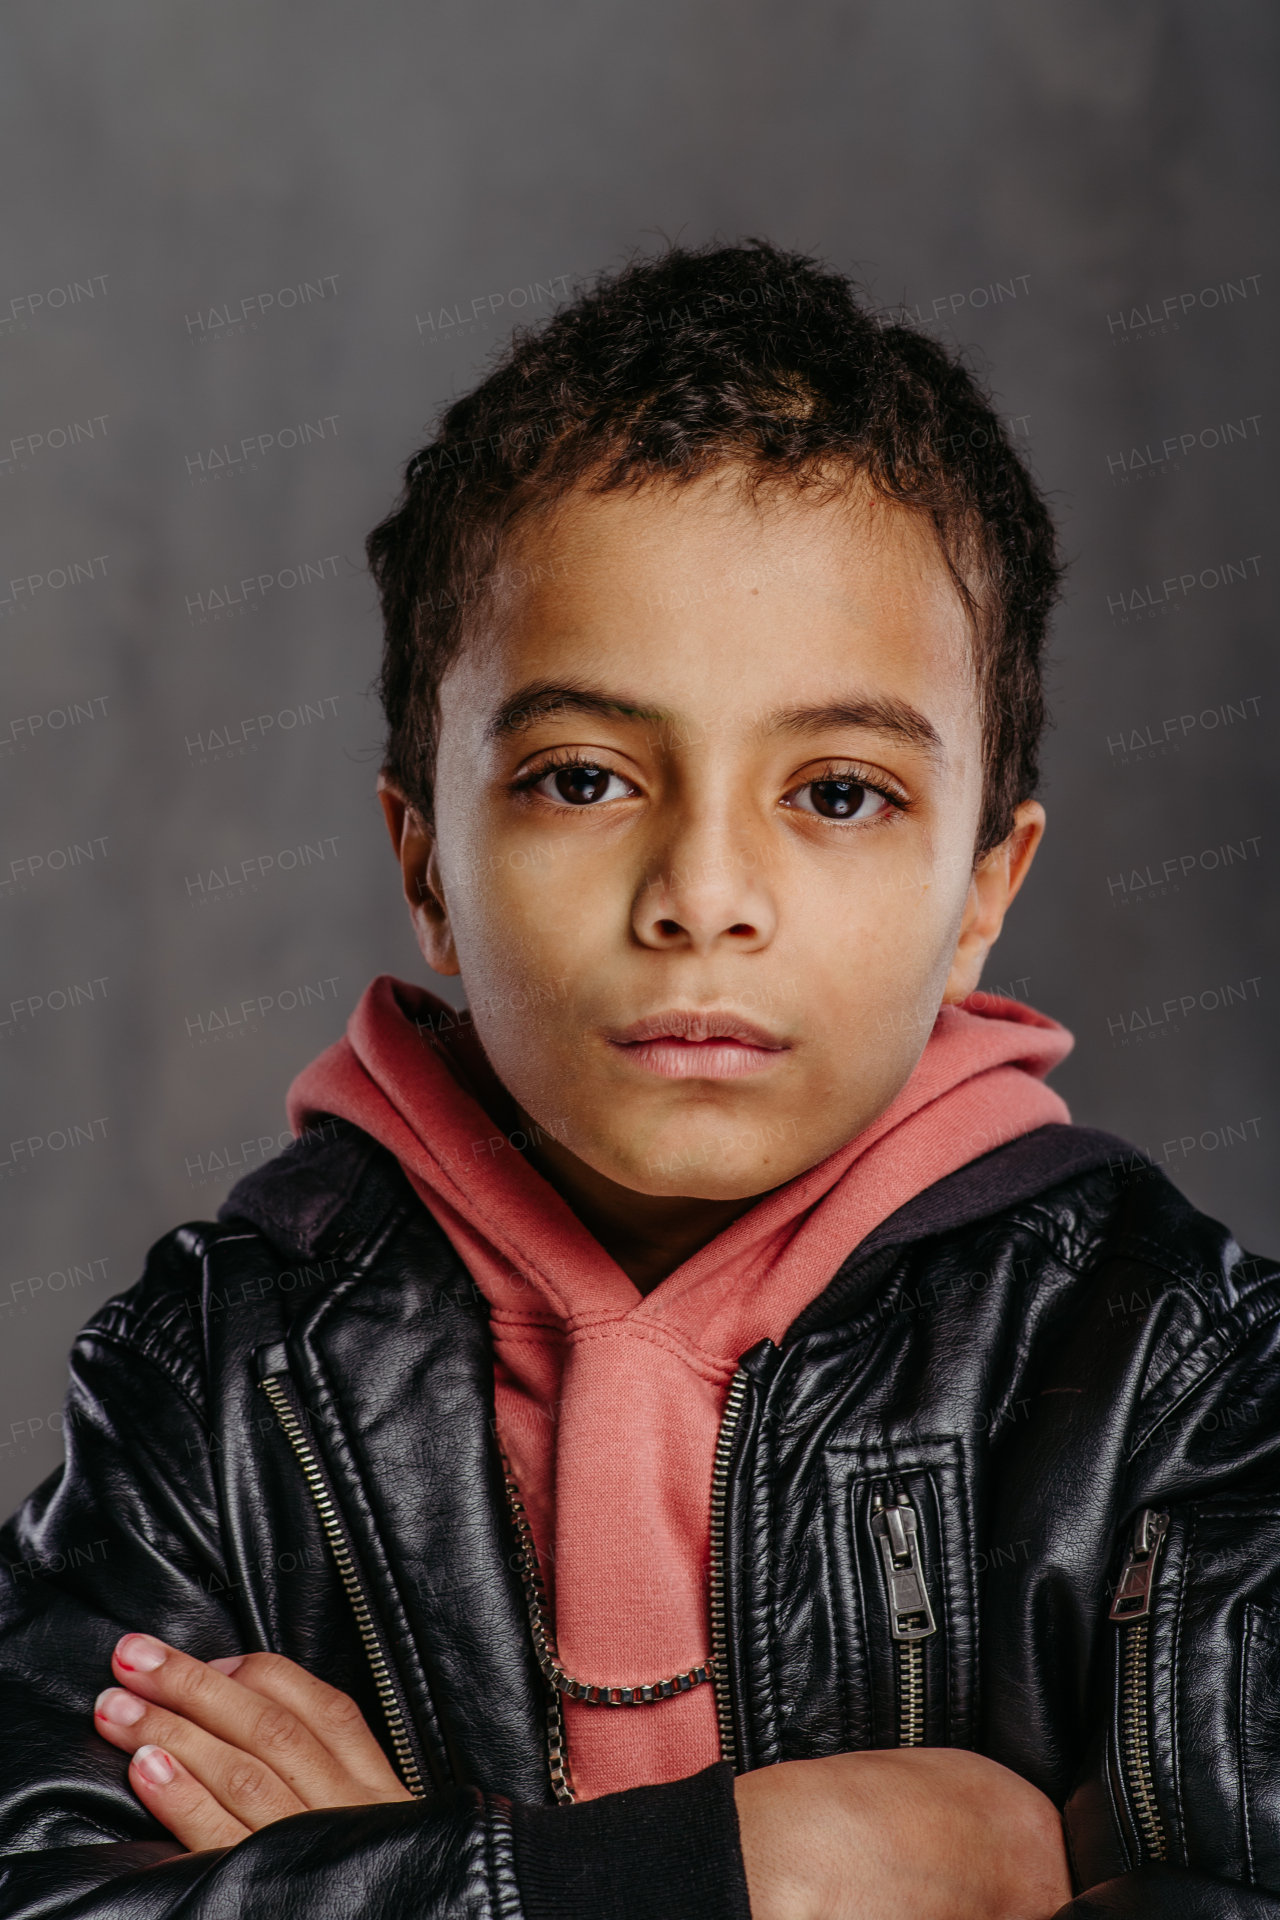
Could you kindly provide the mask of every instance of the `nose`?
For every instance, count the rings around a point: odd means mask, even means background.
[[[650,949],[708,954],[724,943],[743,953],[761,950],[769,944],[777,930],[777,909],[765,877],[763,854],[746,839],[712,829],[685,833],[669,847],[641,884],[632,907],[632,925],[639,942]]]

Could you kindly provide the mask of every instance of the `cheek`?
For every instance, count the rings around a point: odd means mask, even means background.
[[[473,1002],[483,995],[537,994],[541,1004],[564,1004],[571,981],[598,962],[617,914],[599,875],[591,885],[570,837],[556,832],[554,823],[544,832],[518,838],[476,835],[452,849],[443,878],[464,983]]]
[[[802,916],[787,975],[797,983],[801,1016],[819,1042],[826,1094],[841,1110],[852,1099],[861,1125],[895,1096],[911,1073],[931,1033],[951,968],[964,895],[939,875],[923,879],[913,861],[894,873],[886,872],[845,899],[841,911],[829,895],[823,911]]]
[[[951,962],[969,883],[968,863],[960,856],[940,858],[917,842],[903,848],[900,856],[851,873],[842,883],[832,884],[830,874],[809,875],[792,911],[791,943],[795,953],[821,959],[823,969],[863,995],[909,996]]]

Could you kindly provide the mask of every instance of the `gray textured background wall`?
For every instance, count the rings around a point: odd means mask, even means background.
[[[1075,568],[1057,629],[1048,844],[988,975],[1071,1024],[1079,1047],[1057,1079],[1077,1114],[1156,1150],[1188,1193],[1259,1248],[1280,1249],[1275,1153],[1275,665],[1267,396],[1277,14],[1269,5],[1187,0],[698,0],[317,4],[14,0],[4,30],[0,643],[4,659],[1,1057],[7,1064],[0,1189],[7,1204],[0,1277],[0,1511],[56,1463],[66,1347],[82,1320],[135,1277],[147,1244],[178,1220],[211,1214],[242,1164],[282,1135],[285,1084],[329,1040],[373,972],[421,973],[372,796],[380,723],[368,696],[379,636],[361,544],[438,405],[466,386],[510,325],[641,243],[758,233],[823,254],[978,353],[1057,505]]]

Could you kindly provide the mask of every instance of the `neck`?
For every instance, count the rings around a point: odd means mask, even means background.
[[[520,1114],[536,1145],[526,1149],[526,1156],[643,1295],[649,1294],[671,1273],[756,1204],[759,1194],[724,1202],[685,1196],[650,1196],[622,1186],[594,1170]]]
[[[751,1208],[761,1195],[721,1202],[686,1196],[651,1196],[631,1190],[598,1173],[537,1125],[498,1080],[472,1028],[460,1029],[445,1050],[453,1074],[505,1133],[523,1129],[531,1143],[523,1153],[644,1296],[654,1290],[665,1278]]]

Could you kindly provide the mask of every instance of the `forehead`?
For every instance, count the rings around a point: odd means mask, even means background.
[[[650,483],[633,492],[571,493],[552,510],[524,518],[508,539],[475,635],[442,687],[442,709],[493,702],[531,681],[581,679],[628,689],[639,705],[677,722],[747,727],[753,713],[841,699],[853,689],[917,705],[955,746],[978,727],[972,637],[966,612],[929,523],[921,516],[874,496],[866,484],[835,493],[786,485],[750,494],[732,469],[689,484]]]

